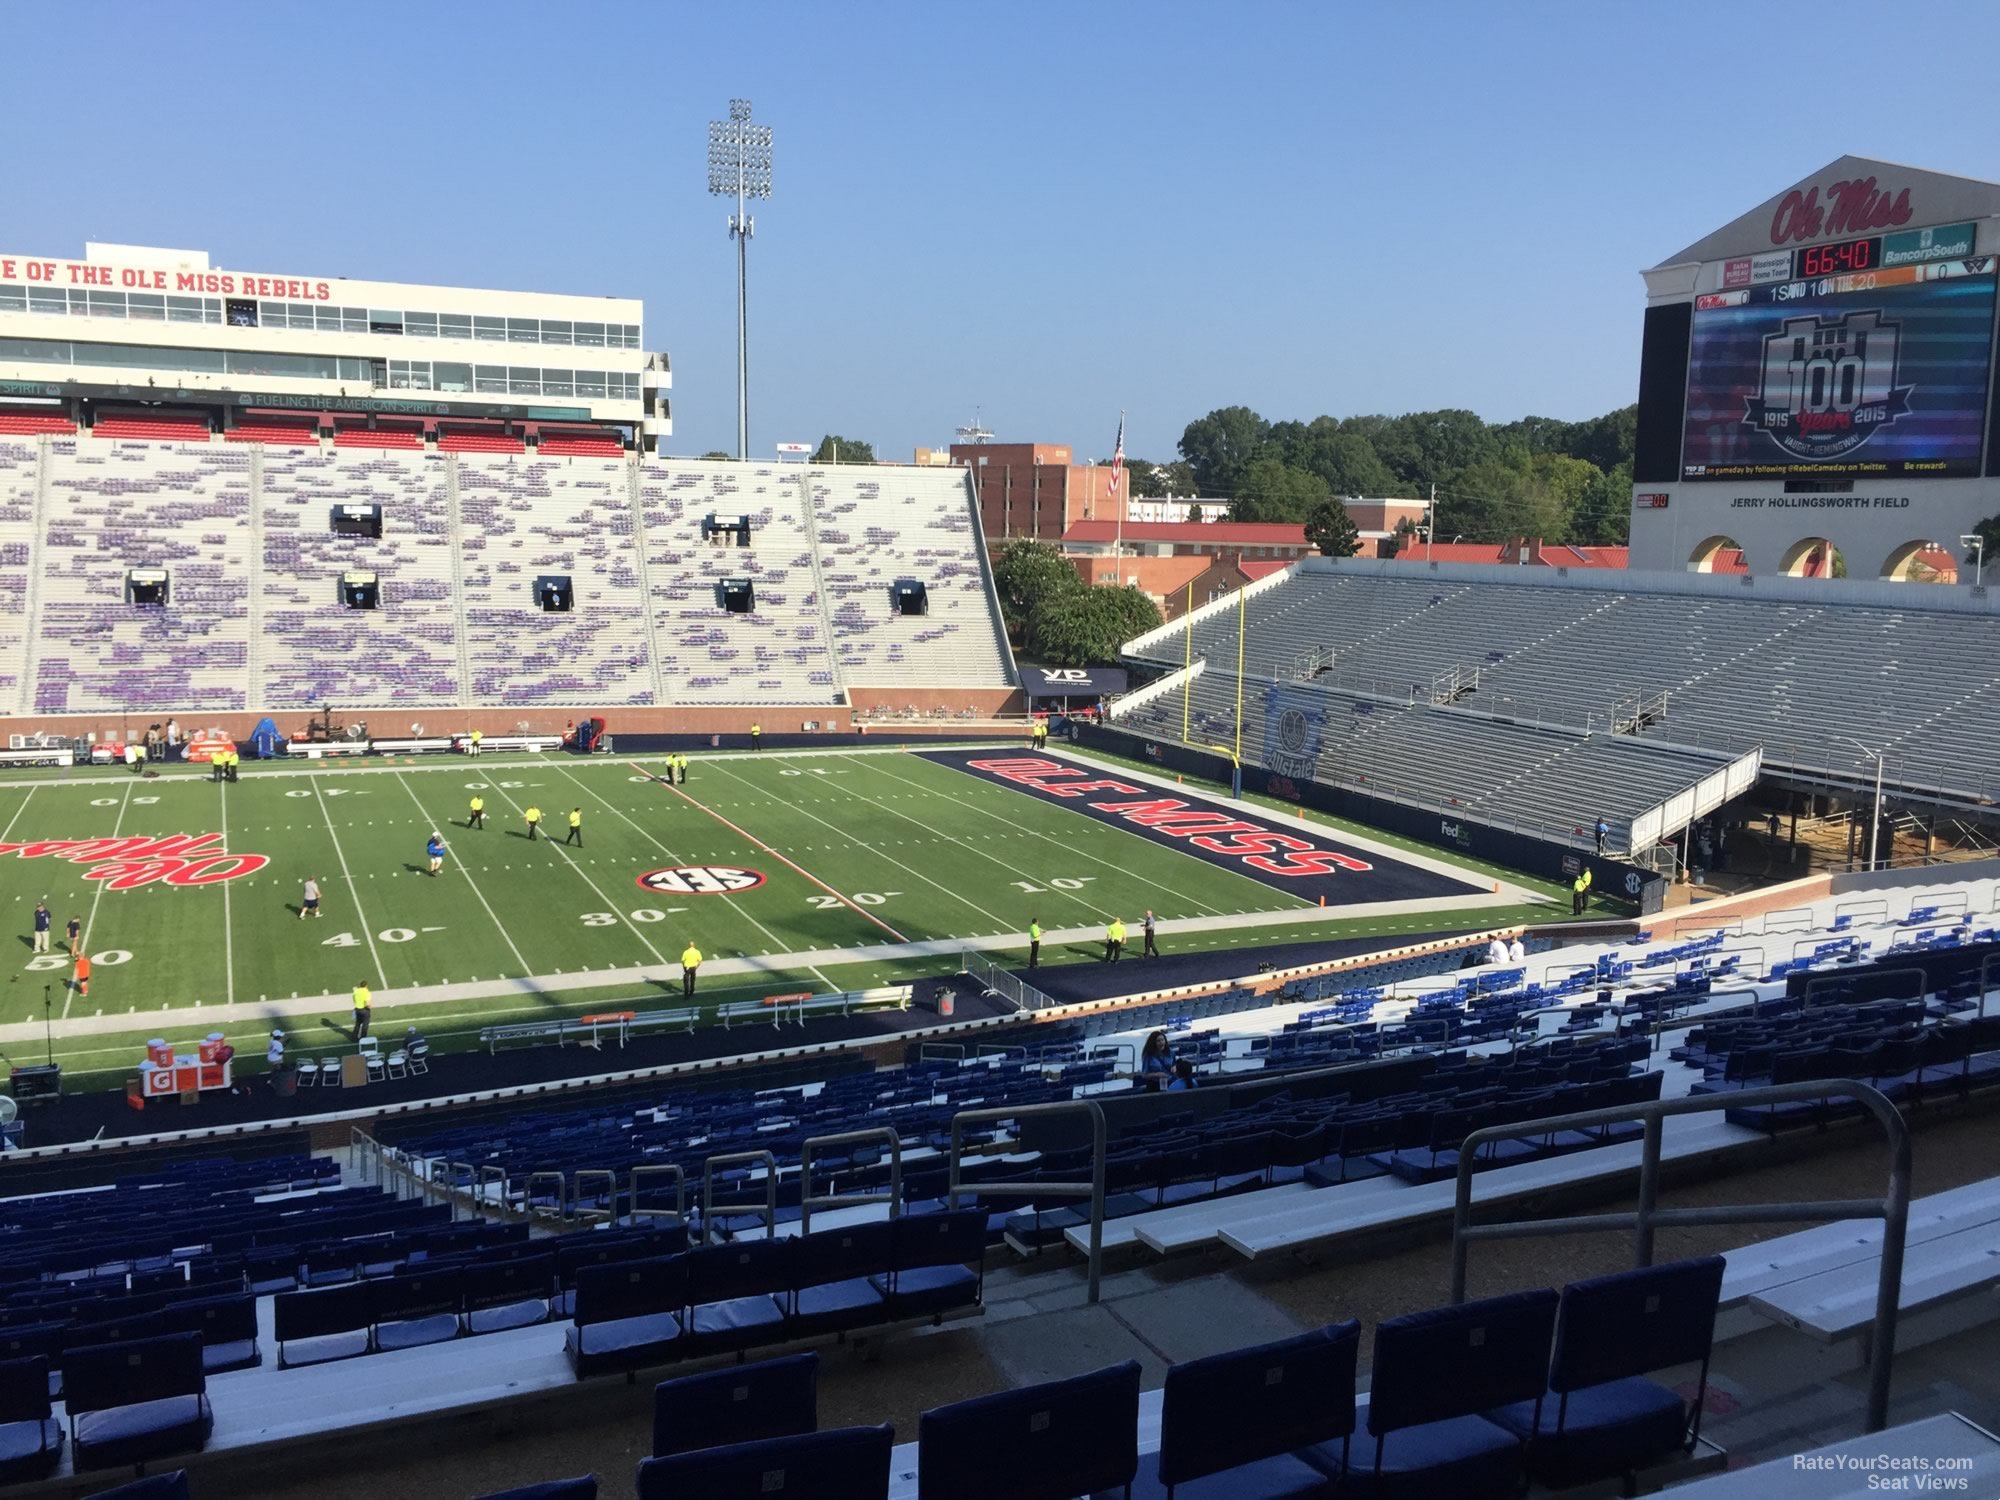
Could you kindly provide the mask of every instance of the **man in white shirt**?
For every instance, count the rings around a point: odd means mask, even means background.
[[[284,1032],[273,1029],[267,1049],[267,1064],[274,1069],[283,1065],[285,1055]]]
[[[1506,963],[1508,959],[1508,949],[1505,940],[1496,935],[1490,942],[1487,952],[1487,963],[1494,965],[1500,965]]]
[[[1527,956],[1523,939],[1517,935],[1510,943],[1508,949],[1508,959],[1511,964],[1522,964]]]

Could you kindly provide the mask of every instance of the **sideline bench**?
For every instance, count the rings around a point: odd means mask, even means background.
[[[908,1011],[913,995],[913,986],[901,985],[819,995],[808,993],[767,996],[759,1000],[730,1002],[717,1008],[717,1015],[725,1029],[740,1021],[767,1022],[775,1029],[790,1021],[801,1026],[809,1016],[825,1014],[853,1015],[888,1009]]]
[[[574,1036],[583,1045],[601,1050],[603,1037],[608,1028],[622,1047],[631,1036],[650,1030],[675,1030],[692,1032],[700,1017],[700,1011],[692,1006],[655,1011],[622,1011],[482,1027],[478,1038],[492,1056],[502,1043],[517,1042],[540,1043],[553,1039],[561,1046]]]

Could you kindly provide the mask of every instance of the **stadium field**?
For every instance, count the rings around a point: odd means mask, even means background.
[[[1095,957],[1106,922],[1155,912],[1168,951],[1499,924],[1547,912],[1547,887],[1472,868],[1089,761],[989,746],[977,748],[696,754],[685,786],[668,785],[660,758],[537,756],[246,765],[239,783],[215,784],[205,767],[172,765],[144,778],[116,768],[0,781],[0,897],[15,955],[0,994],[0,1047],[11,1062],[41,1061],[46,1016],[67,1073],[128,1072],[144,1036],[224,1029],[247,1055],[263,1028],[341,1028],[355,983],[374,989],[378,1034],[418,1024],[441,1050],[474,1043],[479,1025],[628,1005],[680,1004],[680,953],[692,941],[705,956],[696,1000],[705,1006],[789,990],[854,989],[953,970],[967,945],[1019,965],[1030,918],[1045,927],[1045,963]],[[65,930],[74,917],[93,964],[88,994],[75,986]],[[33,952],[32,912],[43,899],[54,917],[49,954]],[[442,874],[430,875],[425,845],[435,831],[447,846]],[[300,915],[309,876],[324,893],[317,917]],[[468,827],[472,796],[486,799],[485,827]],[[580,839],[565,843],[570,809],[582,810]],[[528,807],[543,812],[538,837],[527,837]]]

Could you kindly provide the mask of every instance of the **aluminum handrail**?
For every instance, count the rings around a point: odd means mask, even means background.
[[[1451,1301],[1465,1302],[1469,1246],[1475,1241],[1632,1230],[1636,1267],[1652,1264],[1656,1228],[1828,1221],[1862,1217],[1883,1219],[1884,1229],[1875,1313],[1869,1343],[1868,1432],[1886,1427],[1911,1187],[1911,1148],[1908,1127],[1894,1104],[1876,1089],[1855,1079],[1805,1081],[1715,1094],[1634,1103],[1482,1128],[1469,1133],[1459,1147],[1454,1213]],[[1660,1209],[1658,1205],[1663,1124],[1665,1118],[1821,1098],[1848,1098],[1862,1105],[1883,1127],[1891,1153],[1887,1190],[1881,1198]],[[1645,1125],[1637,1211],[1533,1220],[1471,1223],[1473,1168],[1477,1150],[1489,1141],[1634,1121]]]
[[[946,1207],[956,1209],[962,1191],[981,1197],[1088,1197],[1090,1201],[1090,1228],[1088,1262],[1088,1302],[1099,1302],[1103,1254],[1107,1129],[1103,1109],[1095,1100],[1086,1098],[1031,1105],[990,1107],[958,1112],[953,1116]],[[965,1128],[969,1124],[1050,1117],[1083,1112],[1090,1121],[1092,1132],[1091,1176],[1089,1182],[984,1182],[965,1184],[960,1180]]]
[[[775,1236],[778,1170],[775,1155],[764,1148],[707,1157],[704,1162],[701,1205],[702,1209],[701,1244],[711,1243],[711,1227],[715,1208],[714,1195],[718,1165],[761,1163],[764,1168],[764,1211],[767,1237]],[[724,1206],[728,1212],[744,1211],[756,1205],[746,1199],[742,1204],[732,1202]]]
[[[900,1213],[903,1147],[900,1135],[891,1127],[884,1126],[808,1138],[801,1143],[799,1163],[801,1195],[800,1214],[800,1234],[809,1233],[813,1208],[836,1208],[880,1205],[883,1199],[877,1194],[813,1194],[811,1170],[815,1150],[887,1141],[890,1168],[889,1219],[895,1219]]]
[[[580,1168],[573,1172],[568,1218],[573,1222],[582,1218],[584,1211],[581,1206],[585,1196],[584,1179],[603,1179],[606,1204],[605,1217],[615,1219],[618,1181],[616,1169],[598,1168]]]
[[[552,1181],[555,1187],[552,1209],[541,1210],[561,1221],[569,1218],[569,1179],[563,1171],[552,1169],[544,1169],[528,1173],[523,1181],[522,1214],[532,1220],[537,1211],[534,1200],[536,1183]]]
[[[673,1214],[676,1221],[684,1222],[686,1201],[686,1173],[680,1165],[674,1163],[633,1165],[629,1173],[629,1216],[636,1225],[642,1211],[640,1207],[640,1181],[642,1174],[651,1175],[670,1174],[674,1182],[675,1200]],[[645,1210],[647,1217],[658,1217],[658,1210]]]

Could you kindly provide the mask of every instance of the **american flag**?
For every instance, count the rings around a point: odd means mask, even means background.
[[[1116,499],[1120,479],[1123,471],[1125,459],[1123,440],[1125,418],[1122,412],[1111,467],[1109,494],[1111,498]]]

